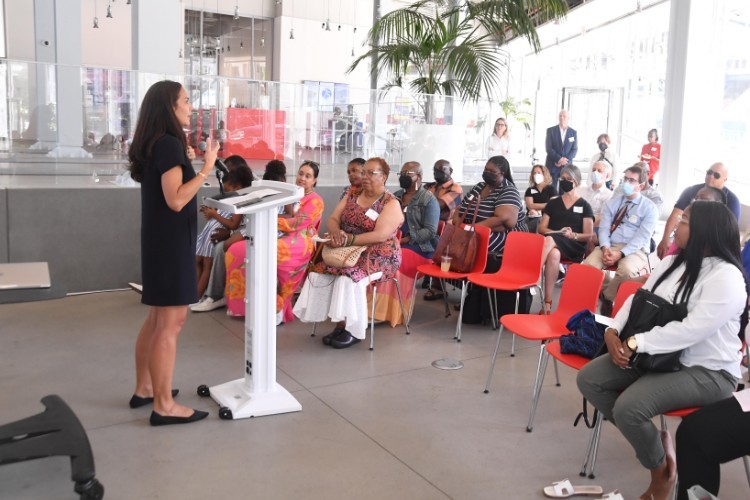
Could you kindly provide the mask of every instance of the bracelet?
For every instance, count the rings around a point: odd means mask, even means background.
[[[574,238],[573,237],[574,241],[578,241],[578,234],[574,232],[573,234]]]
[[[356,235],[352,234],[352,238],[351,245],[354,245],[356,239]]]
[[[203,177],[205,179],[207,179],[208,176],[201,171],[199,171],[198,174],[199,175]]]
[[[347,246],[347,247],[352,245],[353,239],[354,239],[352,234],[348,234],[350,235],[347,235],[347,240],[345,246]]]

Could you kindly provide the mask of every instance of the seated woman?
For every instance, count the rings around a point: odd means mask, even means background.
[[[546,205],[538,231],[545,236],[545,243],[543,255],[544,269],[544,297],[545,301],[542,313],[549,313],[552,305],[553,290],[558,275],[561,258],[573,261],[582,261],[588,240],[593,236],[594,214],[590,204],[577,193],[577,188],[581,182],[581,174],[579,168],[573,165],[566,165],[561,171],[559,185],[562,196],[553,199]]]
[[[361,191],[353,190],[337,205],[327,223],[329,241],[327,245],[336,248],[348,246],[367,246],[355,266],[346,268],[331,267],[321,262],[314,267],[308,275],[294,309],[294,314],[304,322],[322,322],[328,317],[337,323],[335,329],[323,338],[323,343],[336,348],[347,348],[365,338],[368,319],[366,289],[371,280],[394,277],[401,263],[400,243],[396,238],[397,231],[403,222],[403,216],[399,203],[385,187],[390,167],[383,158],[372,158],[366,161]]]
[[[437,229],[440,213],[439,203],[432,193],[423,187],[422,178],[423,173],[421,165],[417,162],[408,162],[403,165],[399,176],[400,189],[393,194],[399,201],[404,214],[404,222],[401,228],[401,250],[402,260],[397,276],[401,291],[405,310],[409,311],[411,303],[411,295],[402,293],[412,289],[418,265],[429,264],[438,242]],[[389,282],[378,288],[375,319],[387,321],[393,326],[404,322],[395,283]]]
[[[314,190],[319,172],[318,164],[307,160],[299,168],[296,179],[296,185],[304,189],[304,195],[296,207],[292,218],[278,217],[278,230],[281,235],[277,242],[277,290],[276,301],[277,323],[293,321],[291,300],[301,281],[314,250],[312,238],[315,234],[324,210],[324,200]],[[226,253],[227,283],[227,314],[231,316],[245,316],[245,259],[246,245],[244,240],[232,245]]]
[[[741,341],[738,336],[740,317],[747,303],[740,251],[737,221],[726,206],[716,202],[695,201],[684,213],[675,233],[680,252],[663,260],[649,277],[644,288],[668,300],[687,303],[687,316],[681,321],[675,321],[621,341],[618,336],[630,313],[632,298],[627,300],[603,335],[609,355],[596,358],[580,370],[576,381],[581,392],[610,422],[616,425],[635,450],[638,461],[651,472],[651,482],[641,498],[667,499],[672,489],[675,478],[672,450],[665,450],[658,430],[651,421],[653,417],[675,409],[712,404],[731,395],[740,376]],[[682,370],[668,373],[650,373],[639,368],[628,369],[630,359],[634,352],[653,354],[673,352],[682,350],[680,361]]]
[[[489,241],[488,258],[484,273],[492,273],[499,270],[508,231],[527,231],[526,219],[520,194],[514,183],[507,159],[501,155],[489,158],[482,175],[483,181],[476,184],[464,198],[453,219],[453,224],[470,224],[473,218],[474,204],[479,195],[480,201],[477,216],[477,225],[488,226],[491,230]],[[463,317],[464,323],[477,323],[491,318],[486,289],[475,286],[467,297]],[[497,292],[499,315],[515,309],[515,292]],[[527,310],[528,294],[521,294],[519,305],[519,313]]]
[[[527,209],[527,217],[526,221],[529,232],[536,233],[544,209],[549,200],[559,195],[552,183],[552,178],[550,173],[546,166],[539,164],[533,167],[529,179],[529,186],[524,194],[524,198]]]
[[[365,161],[364,159],[359,157],[351,160],[347,167],[347,175],[350,185],[345,187],[342,191],[340,199],[344,199],[351,189],[360,189],[362,184],[363,172]]]

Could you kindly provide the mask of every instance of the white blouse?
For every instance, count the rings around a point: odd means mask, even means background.
[[[747,299],[743,274],[738,268],[716,257],[703,258],[701,270],[687,303],[688,314],[682,322],[673,321],[662,327],[656,327],[648,332],[635,335],[638,351],[653,354],[667,353],[682,350],[681,363],[686,366],[702,366],[710,370],[724,370],[740,379],[741,341],[738,336],[740,315],[744,309]],[[684,270],[684,263],[664,280],[655,291],[657,295],[672,301],[678,286],[678,281]],[[651,290],[655,282],[666,270],[677,256],[669,256],[660,263],[645,283],[644,288]],[[612,327],[621,332],[630,312],[632,301],[630,296],[614,319]]]
[[[508,137],[499,137],[493,133],[489,138],[488,145],[488,157],[491,157],[499,155],[507,156],[509,152],[509,141]]]

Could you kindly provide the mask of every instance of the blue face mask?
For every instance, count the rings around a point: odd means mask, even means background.
[[[635,186],[632,184],[628,182],[623,182],[622,185],[622,191],[625,196],[629,196],[633,194],[635,191]]]

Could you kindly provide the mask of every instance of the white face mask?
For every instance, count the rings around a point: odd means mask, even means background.
[[[544,175],[540,173],[536,173],[533,177],[534,181],[536,184],[540,184],[544,182]]]
[[[599,184],[603,182],[603,176],[600,172],[594,171],[592,171],[589,177],[590,180],[592,185],[595,184]]]

